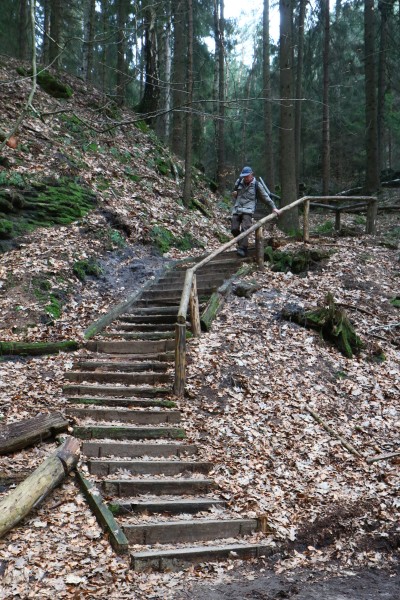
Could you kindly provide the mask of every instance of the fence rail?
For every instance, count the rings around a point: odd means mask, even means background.
[[[241,240],[256,231],[256,263],[261,267],[264,261],[263,234],[262,226],[278,217],[274,212],[261,219],[244,232],[223,245],[193,266],[187,269],[184,282],[175,328],[175,363],[174,394],[181,398],[184,394],[186,375],[186,326],[188,310],[190,308],[190,318],[192,326],[192,334],[198,338],[201,334],[199,307],[197,291],[196,272],[219,255],[234,246]],[[303,242],[309,242],[309,215],[311,202],[340,202],[345,201],[353,203],[363,201],[366,205],[367,211],[366,234],[375,234],[376,230],[377,198],[372,196],[305,196],[280,209],[281,214],[290,210],[304,203],[303,220]],[[320,203],[320,207],[336,211],[335,229],[340,229],[340,213],[355,206],[353,205],[342,207],[336,207]]]

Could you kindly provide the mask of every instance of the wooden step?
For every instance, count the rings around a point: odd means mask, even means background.
[[[144,512],[151,513],[186,514],[190,514],[207,511],[213,508],[221,509],[225,508],[226,503],[219,499],[195,497],[193,498],[186,498],[172,497],[169,499],[145,499],[123,500],[114,501],[109,505],[114,515],[120,515]]]
[[[167,339],[165,340],[153,340],[119,341],[106,341],[102,340],[96,341],[90,341],[86,343],[86,348],[90,351],[111,354],[141,354],[145,358],[149,354],[172,351],[175,349],[175,339]]]
[[[135,461],[111,460],[101,459],[99,460],[89,460],[88,463],[90,473],[99,476],[106,476],[114,473],[120,469],[126,470],[134,475],[149,474],[156,475],[173,476],[182,473],[198,473],[207,474],[212,467],[211,463],[205,462],[169,460],[155,461],[157,460],[139,460]]]
[[[167,315],[177,317],[179,306],[177,303],[176,307],[171,306],[159,307],[161,306],[153,307],[151,306],[147,307],[140,307],[135,304],[130,310],[126,311],[123,315],[141,316],[150,316],[154,315],[161,316],[161,315],[165,316]]]
[[[120,426],[97,425],[78,426],[74,426],[73,431],[73,435],[80,439],[99,439],[128,440],[153,439],[165,438],[174,439],[185,439],[185,432],[182,428],[169,426],[161,427],[150,427]]]
[[[90,360],[82,359],[74,363],[73,370],[81,369],[85,371],[107,372],[108,371],[137,372],[149,371],[158,372],[166,372],[170,366],[167,361],[147,361],[149,360],[126,362],[128,361],[114,360]]]
[[[142,552],[136,552],[131,554],[131,569],[138,571],[146,569],[162,570],[179,568],[188,563],[194,563],[209,562],[226,559],[246,559],[257,558],[271,555],[273,551],[269,546],[258,544],[241,544],[204,545],[197,545],[190,547],[184,547],[166,550],[150,550]]]
[[[168,521],[138,525],[122,524],[122,528],[129,542],[133,544],[141,544],[145,545],[158,544],[191,543],[210,540],[219,539],[235,538],[241,536],[250,535],[257,530],[258,524],[257,519],[192,519],[186,520]]]
[[[109,330],[102,332],[102,336],[104,339],[113,338],[117,338],[123,340],[153,341],[166,340],[174,340],[175,336],[175,331],[158,331],[144,332],[146,331],[128,332],[123,330],[115,329]]]
[[[111,396],[123,398],[132,398],[136,397],[149,398],[156,398],[171,395],[171,388],[156,387],[132,386],[117,386],[97,385],[72,384],[64,386],[63,390],[65,394],[69,396],[73,395],[77,396],[81,395],[90,396],[100,396],[104,397]]]
[[[114,353],[88,353],[85,357],[81,357],[83,361],[87,360],[96,362],[97,360],[101,365],[104,361],[114,363],[125,362],[129,364],[131,363],[146,364],[146,362],[154,362],[167,363],[167,364],[174,361],[174,351],[167,351],[169,352],[151,353],[147,353],[144,355],[141,353],[125,353],[121,355],[120,353],[112,354]]]
[[[121,407],[131,408],[150,407],[172,408],[176,408],[176,403],[170,400],[134,397],[132,398],[124,398],[100,396],[96,397],[84,396],[75,396],[71,395],[65,399],[71,404],[104,406]]]
[[[117,323],[144,324],[149,326],[160,325],[172,326],[176,323],[177,317],[176,312],[170,315],[154,314],[129,314],[125,313],[113,322]]]
[[[150,425],[164,423],[175,424],[180,422],[181,418],[181,412],[177,410],[120,410],[111,408],[109,409],[84,408],[68,407],[66,410],[67,415],[79,419],[85,419],[87,418],[98,421],[116,421],[126,423],[133,423],[143,425]]]
[[[107,384],[120,383],[124,385],[136,385],[140,384],[155,385],[166,383],[172,383],[172,375],[167,373],[157,372],[131,372],[109,371],[69,371],[64,374],[66,380],[78,383],[89,382],[95,382],[99,384]]]
[[[149,478],[141,479],[130,478],[132,479],[104,480],[102,483],[102,489],[104,493],[114,496],[134,496],[146,494],[151,494],[160,496],[176,494],[181,495],[189,495],[207,493],[211,492],[213,487],[213,482],[209,479],[191,478],[187,479],[179,478],[165,478],[153,479]]]
[[[93,441],[83,441],[81,450],[83,455],[90,457],[101,458],[109,456],[116,457],[134,458],[145,457],[154,457],[165,458],[175,456],[179,458],[184,457],[195,456],[199,450],[195,445],[177,442],[164,442],[160,443],[150,442],[142,442],[138,443],[130,442],[106,442],[99,440]]]
[[[130,322],[123,322],[121,320],[113,322],[112,326],[115,331],[124,332],[139,332],[143,333],[150,332],[174,332],[175,326],[175,321],[170,323],[157,323],[153,322],[147,323],[140,322],[136,323]]]

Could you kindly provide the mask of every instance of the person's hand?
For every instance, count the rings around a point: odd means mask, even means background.
[[[281,213],[281,212],[278,208],[274,208],[273,211],[273,212],[279,216]]]

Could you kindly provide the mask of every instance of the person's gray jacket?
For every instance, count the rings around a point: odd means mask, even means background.
[[[239,178],[235,184],[235,189],[237,192],[237,196],[232,210],[232,214],[254,214],[257,200],[260,199],[267,203],[272,210],[276,208],[275,204],[259,183],[256,190],[256,178],[254,177],[252,181],[247,185]]]

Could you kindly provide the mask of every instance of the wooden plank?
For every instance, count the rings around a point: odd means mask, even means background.
[[[163,396],[172,394],[170,388],[153,387],[131,386],[86,385],[80,384],[63,386],[63,390],[66,395],[89,395],[114,396],[123,398],[130,397],[145,397],[149,398]]]
[[[78,419],[83,419],[87,418],[98,421],[116,421],[126,423],[133,423],[143,425],[150,425],[164,423],[176,424],[180,422],[181,418],[181,412],[177,410],[120,410],[113,408],[83,408],[67,407],[67,414]]]
[[[113,515],[104,502],[98,490],[84,477],[82,473],[78,470],[77,474],[80,485],[84,495],[89,505],[96,517],[99,524],[103,530],[107,532],[111,545],[117,553],[124,554],[128,552],[129,543],[121,528],[115,520]]]
[[[167,339],[165,340],[153,340],[119,341],[92,341],[86,343],[86,348],[92,352],[112,354],[152,354],[166,352],[175,349],[175,343],[173,339]]]
[[[134,496],[143,494],[164,495],[178,494],[181,495],[203,493],[209,493],[214,485],[210,479],[201,479],[195,478],[185,479],[181,478],[173,479],[133,479],[108,480],[102,481],[102,487],[105,493],[116,496]]]
[[[149,442],[135,443],[91,441],[83,441],[82,446],[82,454],[88,457],[95,457],[100,458],[109,456],[118,457],[136,458],[145,456],[154,457],[168,457],[175,456],[179,457],[196,455],[198,450],[195,445],[176,442],[160,443]]]
[[[212,467],[212,464],[207,462],[185,461],[170,461],[166,460],[158,461],[140,460],[136,461],[112,460],[100,459],[102,460],[89,460],[88,463],[90,473],[99,476],[106,476],[114,473],[120,469],[128,470],[132,475],[149,474],[155,475],[162,474],[166,476],[171,476],[186,472],[207,474]]]
[[[155,550],[131,554],[131,565],[132,569],[139,571],[143,569],[170,570],[176,568],[181,568],[182,564],[210,561],[214,561],[218,559],[238,558],[243,559],[256,558],[266,556],[270,556],[273,552],[277,552],[273,548],[259,544],[230,544],[228,545],[206,546],[201,546],[178,548],[170,550]]]
[[[78,383],[87,382],[105,383],[106,384],[120,383],[126,385],[144,384],[149,385],[154,385],[172,382],[172,375],[167,373],[153,372],[132,372],[128,373],[117,371],[69,371],[64,374],[65,379],[69,381],[73,381]]]
[[[123,526],[124,532],[129,542],[135,544],[157,544],[190,543],[218,539],[232,538],[247,535],[254,533],[257,529],[258,524],[256,519],[226,519],[222,520],[212,519],[192,519],[190,520],[172,521],[142,525],[133,525],[127,524]]]
[[[76,341],[68,340],[67,341],[53,342],[0,342],[0,355],[21,355],[26,356],[30,355],[33,356],[47,354],[51,354],[61,352],[74,351],[79,348],[79,344]]]
[[[176,403],[169,400],[146,398],[139,398],[131,397],[125,398],[98,396],[100,397],[80,396],[71,396],[66,399],[71,404],[90,405],[103,406],[128,407],[126,408],[151,407],[174,408],[176,407]]]
[[[177,439],[184,439],[186,434],[182,428],[176,427],[145,427],[123,426],[105,426],[97,425],[79,426],[75,426],[73,430],[76,437],[80,439],[102,439],[104,438],[116,440],[129,440],[152,439],[164,438]]]
[[[24,420],[0,427],[0,455],[16,451],[54,436],[59,433],[67,430],[68,426],[68,421],[59,413],[51,413],[49,414],[41,414],[33,418]]]
[[[191,514],[206,511],[215,508],[221,509],[225,508],[226,503],[219,499],[195,497],[191,498],[180,498],[174,497],[173,499],[145,500],[129,501],[131,500],[113,502],[110,508],[114,514],[128,514],[144,512],[150,513]]]

